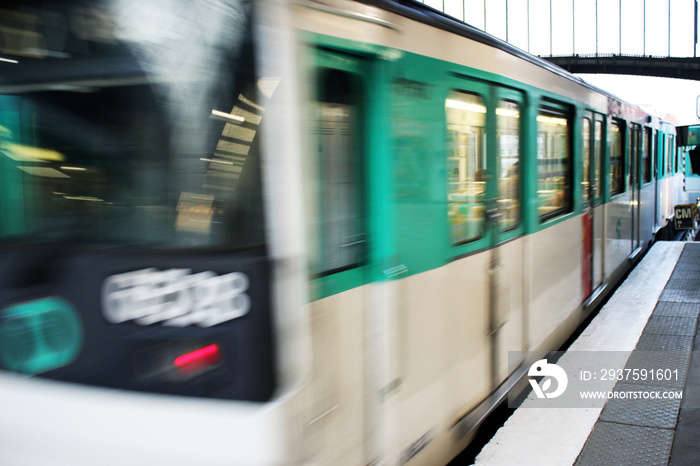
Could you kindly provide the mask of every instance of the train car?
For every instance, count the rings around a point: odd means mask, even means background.
[[[481,421],[515,387],[528,367],[512,354],[557,350],[636,261],[672,213],[678,177],[672,169],[675,127],[514,47],[416,2],[383,0],[212,0],[207,2],[106,0],[98,3],[26,1],[0,11],[0,355],[0,464],[445,464],[468,444]]]

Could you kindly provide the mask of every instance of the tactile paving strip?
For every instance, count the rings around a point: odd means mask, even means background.
[[[643,351],[673,351],[690,352],[692,349],[694,340],[693,336],[685,335],[653,334],[645,334],[640,337],[636,350]]]
[[[653,313],[653,317],[668,316],[697,318],[700,313],[700,305],[696,304],[688,303],[664,302],[659,302]],[[699,276],[700,274],[700,268],[699,270]]]
[[[682,399],[678,398],[653,398],[661,391],[667,391],[660,388],[647,385],[627,383],[618,383],[614,390],[619,395],[623,395],[627,398],[613,398],[607,402],[600,417],[601,421],[615,422],[621,424],[672,429],[676,426],[678,414]]]
[[[665,289],[671,290],[694,291],[700,291],[700,280],[696,279],[691,279],[687,278],[687,274],[680,274],[677,279],[672,276],[670,280],[666,283]]]
[[[673,430],[635,426],[599,421],[596,425],[584,448],[575,464],[579,466],[598,465],[618,466],[637,465],[667,465],[673,438]]]
[[[635,350],[630,357],[624,369],[636,370],[641,371],[643,375],[643,379],[633,381],[633,383],[641,383],[659,388],[670,389],[681,389],[685,384],[691,355],[690,351],[645,351]],[[629,372],[627,381],[631,381]]]
[[[649,320],[644,330],[644,333],[656,334],[687,335],[691,336],[695,334],[695,328],[697,324],[697,317],[692,318],[671,316],[656,316],[654,313]]]
[[[700,303],[700,291],[672,290],[664,289],[660,296],[659,301],[679,302],[692,303]]]
[[[679,262],[684,262],[684,260],[693,260],[700,261],[700,244],[696,243],[688,243],[685,245]]]

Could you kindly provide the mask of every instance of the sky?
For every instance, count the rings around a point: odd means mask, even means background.
[[[694,0],[422,0],[425,4],[442,11],[509,42],[518,47],[536,55],[613,54],[687,57],[700,56],[700,47],[694,45]],[[650,106],[662,117],[671,114],[679,124],[697,123],[696,100],[700,94],[700,82],[696,81],[635,76],[591,75],[580,75],[583,79],[632,103]]]

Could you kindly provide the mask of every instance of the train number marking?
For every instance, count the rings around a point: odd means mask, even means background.
[[[103,317],[113,324],[130,321],[140,325],[151,325],[159,322],[166,326],[182,327],[192,325],[203,327],[209,327],[238,318],[248,313],[250,306],[250,299],[246,292],[249,286],[249,280],[246,274],[237,272],[221,275],[208,271],[192,274],[190,269],[172,269],[160,271],[154,267],[110,276],[103,282],[101,299]]]

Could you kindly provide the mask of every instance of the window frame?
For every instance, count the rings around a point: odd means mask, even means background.
[[[582,155],[580,164],[582,170],[580,183],[581,189],[581,200],[584,207],[595,201],[595,195],[592,175],[594,171],[595,141],[595,135],[594,131],[595,125],[595,120],[592,112],[585,112],[581,119],[581,133],[582,137],[581,154]],[[588,181],[588,188],[586,188],[586,181]],[[586,121],[588,124],[586,129]]]
[[[641,159],[642,167],[641,180],[643,186],[647,185],[653,181],[653,135],[652,128],[643,125],[642,132],[642,161]]]
[[[600,133],[600,138],[598,146],[598,185],[594,187],[594,206],[598,206],[605,202],[606,196],[606,184],[607,180],[606,171],[606,165],[607,139],[608,135],[607,130],[607,115],[600,113],[593,112],[594,127],[593,130],[593,141],[595,146],[597,131],[599,127]],[[596,155],[594,151],[593,163],[594,165],[593,169],[595,173]]]
[[[347,74],[351,81],[359,98],[355,105],[356,113],[352,118],[356,123],[356,129],[361,133],[355,138],[357,155],[360,159],[358,183],[360,194],[359,211],[363,237],[359,258],[347,264],[336,267],[324,267],[323,257],[327,251],[327,246],[322,225],[327,219],[323,203],[323,196],[319,196],[314,220],[314,224],[318,223],[310,250],[314,252],[310,257],[310,278],[318,284],[317,297],[330,295],[363,284],[365,280],[365,270],[370,260],[370,249],[369,245],[371,225],[369,199],[369,158],[367,142],[370,136],[368,122],[369,87],[366,70],[371,66],[366,58],[342,51],[324,47],[315,47],[314,52],[315,89],[321,93],[321,79],[324,74],[334,70]],[[316,172],[314,176],[315,182],[319,183],[318,190],[322,190],[323,161],[319,152],[314,162]],[[321,130],[319,126],[319,135],[314,134],[313,147],[320,143]],[[314,114],[309,115],[310,121],[321,116]],[[320,96],[314,96],[316,102],[322,104]]]
[[[450,168],[450,161],[454,158],[453,153],[454,143],[451,147],[449,142],[455,142],[450,139],[450,126],[456,123],[449,120],[447,103],[454,94],[468,95],[478,98],[484,107],[483,128],[478,134],[476,141],[476,165],[479,167],[474,170],[474,183],[478,182],[483,183],[482,202],[473,204],[480,204],[483,209],[483,215],[482,222],[478,227],[480,231],[479,235],[455,241],[450,211],[451,203],[450,196],[455,194],[450,186],[453,182],[448,175],[446,188],[447,188],[448,223],[450,230],[451,246],[456,247],[471,244],[478,244],[487,239],[488,234],[486,220],[486,201],[489,195],[487,191],[487,177],[489,150],[489,126],[488,117],[491,106],[488,92],[483,92],[483,89],[474,89],[470,86],[452,86],[448,90],[444,100],[445,110],[446,150],[445,157],[448,172]],[[476,181],[476,170],[481,170],[482,181]],[[467,166],[470,162],[468,153],[465,157]],[[465,226],[469,224],[470,217],[466,218]],[[471,205],[474,202],[466,202]],[[481,160],[481,166],[478,165]]]
[[[626,133],[627,135],[627,122],[619,118],[613,118],[610,123],[609,154],[609,164],[610,169],[606,172],[609,179],[608,193],[611,199],[628,191],[627,190],[629,184],[627,175],[629,162],[627,154]],[[613,137],[614,131],[612,128],[618,128],[619,140],[619,151],[620,153],[618,157],[621,167],[619,171],[619,185],[622,190],[613,191],[613,175],[612,171],[613,167],[613,145],[615,141]]]
[[[477,95],[482,98],[486,108],[485,131],[486,152],[485,189],[484,205],[487,209],[485,221],[483,227],[485,233],[483,237],[468,242],[452,243],[452,226],[449,215],[449,185],[445,177],[445,245],[449,251],[448,256],[450,260],[482,251],[521,236],[527,227],[528,221],[528,207],[524,199],[524,194],[528,181],[526,153],[530,138],[527,132],[531,127],[528,120],[531,115],[531,105],[525,90],[489,81],[476,81],[460,75],[448,80],[442,91],[443,99],[445,151],[443,155],[445,163],[445,176],[449,176],[450,163],[448,127],[447,114],[445,106],[451,92],[456,92]],[[501,161],[497,111],[502,101],[509,102],[517,105],[519,114],[518,133],[519,167],[518,176],[517,198],[518,219],[517,224],[510,228],[502,228],[503,223],[498,215],[490,216],[492,211],[499,211],[498,204],[500,193],[498,180]]]
[[[494,85],[493,87],[495,108],[494,106],[496,133],[494,138],[498,139],[498,119],[497,110],[501,101],[517,104],[519,109],[518,146],[519,151],[518,158],[519,169],[518,172],[517,200],[518,204],[518,220],[516,225],[505,229],[499,227],[496,241],[501,242],[509,240],[522,234],[525,222],[525,212],[526,204],[524,201],[524,190],[526,161],[525,160],[527,135],[526,132],[526,121],[529,115],[524,93],[518,90]],[[496,140],[495,148],[495,163],[499,174],[500,172],[500,141]],[[496,195],[500,200],[500,185],[496,186]]]
[[[629,167],[628,186],[632,188],[641,185],[642,173],[643,134],[642,125],[637,123],[629,123],[629,158],[628,156]],[[632,172],[632,167],[636,167],[637,174]]]
[[[574,197],[574,185],[575,181],[574,170],[575,165],[573,133],[574,135],[575,114],[574,109],[565,104],[544,99],[537,105],[535,126],[536,130],[536,137],[534,142],[536,150],[536,166],[535,170],[536,178],[535,187],[537,198],[537,217],[539,226],[561,218],[573,212],[575,208]],[[541,190],[540,180],[543,178],[541,170],[541,160],[547,160],[540,157],[540,117],[561,118],[566,120],[566,139],[565,148],[567,155],[568,165],[564,177],[568,180],[563,191],[564,195],[562,199],[566,205],[551,211],[540,214],[539,210],[544,206],[539,206],[539,197]],[[548,141],[545,141],[545,153],[547,150]]]
[[[493,244],[494,240],[486,221],[486,215],[484,211],[483,235],[472,240],[456,242],[453,241],[453,229],[450,217],[450,192],[448,176],[450,152],[449,143],[449,125],[447,109],[447,101],[452,92],[476,95],[480,97],[486,109],[484,124],[483,143],[485,147],[485,160],[487,165],[484,174],[485,178],[493,175],[492,161],[489,157],[489,149],[495,142],[494,136],[489,129],[493,129],[495,124],[493,104],[493,84],[473,80],[460,76],[448,81],[442,91],[442,129],[444,136],[444,150],[441,155],[445,167],[444,189],[444,210],[443,214],[445,231],[444,235],[448,258],[460,257],[484,250]],[[493,183],[485,183],[484,202],[494,194],[489,191]]]
[[[657,165],[657,170],[656,170],[658,179],[664,178],[666,174],[665,170],[666,166],[665,158],[666,146],[666,134],[660,130],[656,130],[656,140],[655,157]]]

